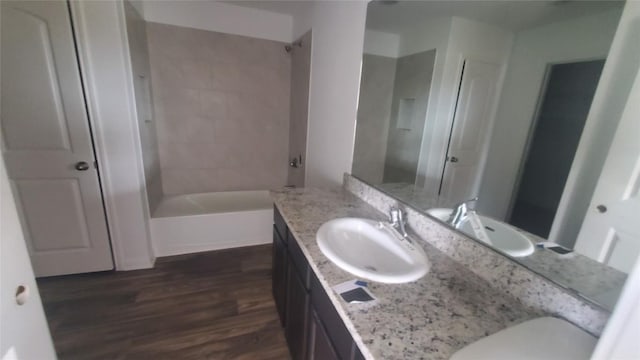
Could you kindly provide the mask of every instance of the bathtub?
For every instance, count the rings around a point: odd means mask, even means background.
[[[233,191],[229,192],[220,192],[165,196],[154,211],[150,223],[150,228],[154,250],[157,257],[270,243],[273,220],[273,204],[268,191]]]

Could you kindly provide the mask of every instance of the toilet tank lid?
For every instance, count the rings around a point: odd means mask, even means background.
[[[474,360],[489,359],[493,360],[532,359],[561,359],[565,360],[578,359],[589,359],[597,343],[597,338],[587,333],[581,329],[563,320],[550,317],[544,317],[527,321],[503,330],[475,342],[456,352],[450,359],[455,360]]]

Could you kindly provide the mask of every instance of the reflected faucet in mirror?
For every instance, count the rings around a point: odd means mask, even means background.
[[[458,228],[461,223],[467,218],[469,210],[469,205],[470,203],[478,201],[478,197],[474,197],[474,198],[464,201],[454,206],[453,210],[450,216],[446,221],[454,227]]]

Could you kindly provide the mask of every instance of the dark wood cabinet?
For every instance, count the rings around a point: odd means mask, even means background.
[[[274,207],[273,256],[273,294],[280,319],[285,329],[285,336],[288,344],[292,359],[297,360],[311,359],[320,360],[357,360],[364,359],[315,274],[311,269],[297,241],[289,231],[278,209]]]
[[[286,319],[285,316],[287,289],[287,256],[288,258],[286,244],[278,232],[276,227],[274,225],[273,234],[273,246],[272,250],[273,254],[272,259],[272,289],[275,303],[280,319],[281,324],[284,328]]]
[[[312,308],[311,312],[312,314],[310,320],[309,352],[308,360],[324,360],[339,359],[337,354],[323,325],[316,312]]]
[[[354,347],[353,351],[352,360],[365,360],[364,356],[362,354],[354,342]]]
[[[286,317],[285,334],[289,347],[292,359],[295,360],[301,360],[306,359],[308,322],[310,297],[307,289],[293,261],[289,261],[288,268],[287,304],[286,309]]]
[[[318,278],[314,275],[311,279],[311,289],[320,289],[312,292],[312,299],[313,307],[326,328],[330,331],[332,343],[338,355],[338,359],[350,359],[354,344],[352,338],[345,325],[333,305],[329,297],[323,288]]]

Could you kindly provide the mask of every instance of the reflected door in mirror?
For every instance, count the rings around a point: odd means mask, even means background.
[[[575,249],[581,253],[622,271],[629,272],[638,258],[640,251],[640,142],[638,138],[640,131],[640,122],[638,118],[640,111],[640,75],[638,75],[630,95],[601,176],[593,196],[592,202],[577,240]]]
[[[446,205],[450,206],[478,195],[478,190],[483,172],[483,168],[488,148],[488,138],[492,114],[496,103],[495,91],[499,76],[499,65],[471,60],[467,60],[464,65],[456,104],[456,108],[440,190],[440,196],[446,200]]]

